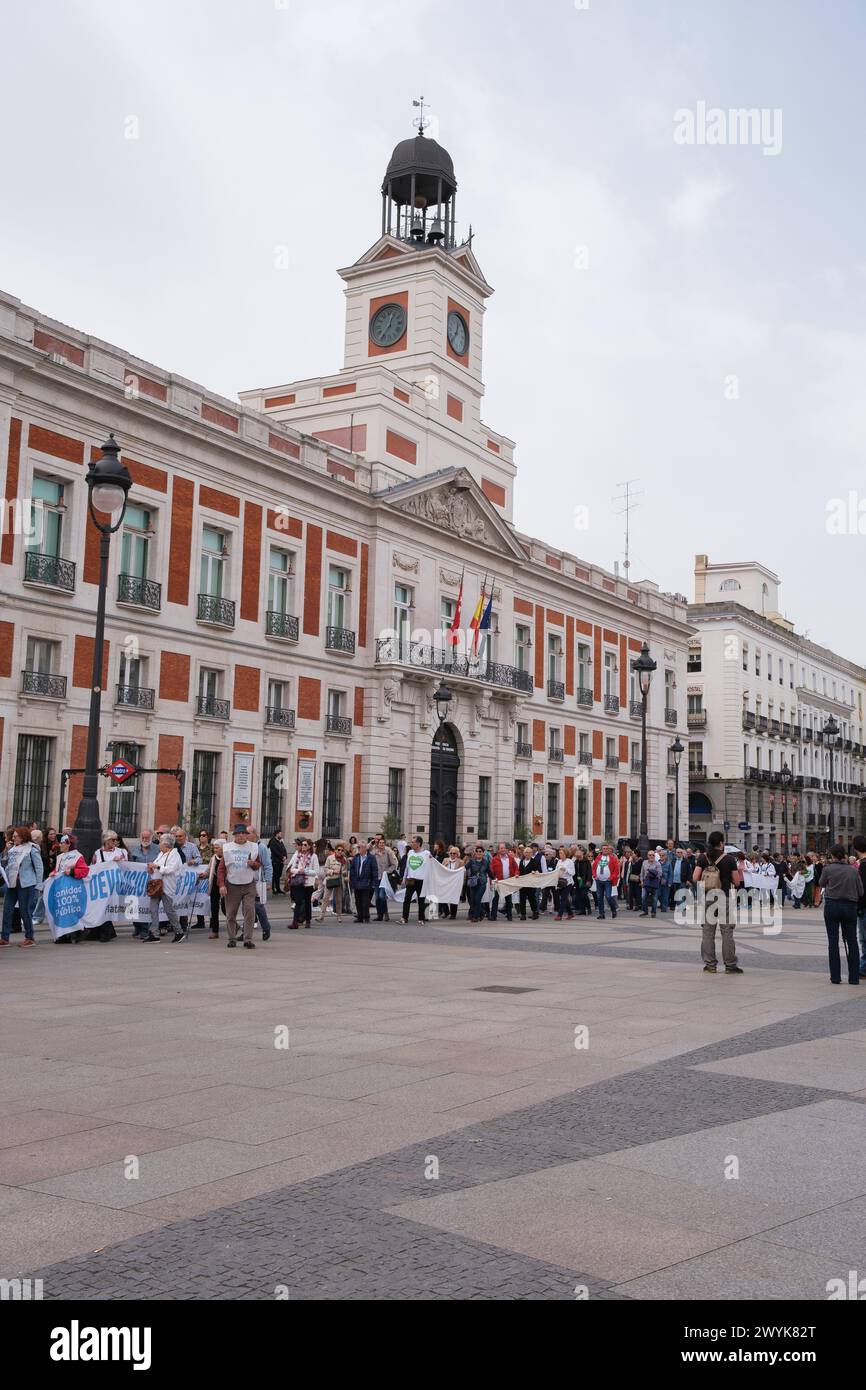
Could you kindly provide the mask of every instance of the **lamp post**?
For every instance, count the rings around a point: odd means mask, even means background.
[[[675,831],[674,835],[675,845],[679,838],[680,818],[679,777],[681,758],[684,751],[684,747],[677,733],[674,743],[670,746],[670,750],[673,755],[675,766]]]
[[[102,829],[97,796],[99,740],[106,596],[110,537],[121,525],[125,514],[127,498],[132,482],[129,472],[119,458],[120,447],[111,433],[102,447],[102,457],[91,462],[86,478],[90,519],[100,532],[98,597],[93,657],[86,762],[82,796],[78,806],[74,830],[80,851],[88,864],[100,845]]]
[[[443,775],[444,763],[443,734],[453,696],[443,677],[433,698],[435,703],[438,720],[437,737],[437,773],[436,826],[431,826],[431,843],[443,835]]]
[[[657,663],[650,657],[648,644],[644,640],[639,657],[632,663],[632,669],[637,673],[641,695],[642,761],[641,767],[640,818],[638,849],[641,858],[645,858],[649,845],[647,829],[647,736],[646,732],[647,702],[653,672],[657,669]]]
[[[830,756],[829,805],[829,845],[830,849],[835,843],[835,806],[834,783],[834,752],[841,727],[831,714],[823,729],[825,745],[829,748]]]
[[[787,857],[790,853],[788,806],[789,793],[793,778],[793,773],[784,758],[780,774],[780,782],[782,787],[785,852]]]

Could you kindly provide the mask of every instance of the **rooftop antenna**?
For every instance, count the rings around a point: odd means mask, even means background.
[[[419,136],[423,136],[425,131],[424,116],[424,96],[422,94],[419,100],[413,99],[413,107],[420,108],[420,116],[412,121],[417,128]]]
[[[617,484],[618,494],[611,501],[622,504],[617,508],[615,515],[625,515],[625,539],[623,568],[625,581],[628,581],[630,565],[629,553],[630,541],[630,513],[639,505],[634,499],[644,495],[644,490],[635,491],[634,484],[640,480],[635,478]]]

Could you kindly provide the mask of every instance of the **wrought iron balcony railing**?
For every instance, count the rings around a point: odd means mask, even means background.
[[[813,737],[812,729],[808,727],[804,727],[802,730],[802,738],[804,742],[811,742]]]
[[[28,583],[38,584],[68,592],[73,592],[75,588],[76,563],[54,556],[42,554],[28,550],[25,554],[25,563],[24,580]]]
[[[22,694],[43,698],[62,699],[66,698],[67,678],[63,676],[24,670],[22,674]]]
[[[676,709],[666,708],[664,713],[665,723],[670,726],[676,726],[677,722],[677,713]]]
[[[197,712],[198,716],[224,721],[228,720],[230,716],[230,701],[210,696],[201,696],[197,696]]]
[[[630,769],[632,773],[640,773],[643,768],[643,763],[641,758],[632,758],[630,765]]]
[[[612,694],[606,694],[604,697],[604,708],[607,713],[619,713],[620,704],[619,697]]]
[[[564,700],[565,696],[565,687],[564,683],[559,681],[550,679],[547,684],[547,693],[549,699],[560,701]]]
[[[629,712],[631,717],[639,719],[642,717],[643,707],[643,702],[639,700],[631,700],[629,703]]]
[[[689,711],[687,714],[687,724],[688,728],[702,728],[706,727],[707,721],[707,711]]]
[[[346,654],[355,654],[355,635],[354,631],[338,627],[326,626],[326,632],[325,645],[327,650],[339,652]]]
[[[614,754],[615,755],[606,755],[605,762],[607,768],[613,770],[618,770],[619,766],[619,760],[618,756]]]
[[[440,673],[450,678],[461,678],[487,683],[528,694],[533,692],[533,679],[531,673],[512,666],[476,659],[429,644],[405,642],[390,637],[376,640],[376,665],[397,664]]]
[[[231,600],[206,594],[198,594],[197,621],[231,629],[235,626],[235,603]]]
[[[328,733],[335,734],[346,737],[350,737],[352,733],[352,719],[347,717],[334,715],[328,715],[326,722],[326,730]]]
[[[591,767],[593,763],[593,756],[591,751],[587,750],[581,750],[578,755],[578,761],[580,765],[589,766]]]
[[[285,640],[295,642],[299,641],[299,618],[295,616],[272,610],[268,610],[266,616],[266,635]]]
[[[748,711],[743,711],[742,718],[742,725],[744,729],[754,729],[756,726],[756,717],[755,713]]]
[[[295,729],[295,711],[281,706],[268,706],[266,709],[266,725],[273,727],[279,727],[289,729]]]
[[[118,577],[118,586],[117,599],[118,603],[144,608],[153,611],[159,611],[161,606],[161,584],[155,581],[140,577],[121,573]]]
[[[770,733],[778,736],[781,732],[781,724],[779,720],[771,719],[770,722]]]
[[[766,732],[768,728],[768,717],[758,715],[756,721],[757,731]]]
[[[130,708],[136,708],[153,711],[155,706],[155,691],[151,688],[123,685],[118,685],[116,699],[118,705]]]
[[[533,754],[533,749],[531,743],[523,742],[518,742],[515,746],[515,756],[519,758],[524,758],[531,759]]]
[[[560,747],[550,747],[548,750],[549,761],[554,762],[564,762],[564,750]]]
[[[591,707],[593,703],[593,693],[592,689],[584,687],[578,687],[576,694],[576,701],[579,706]]]

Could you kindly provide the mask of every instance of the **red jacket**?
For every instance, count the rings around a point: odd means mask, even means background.
[[[608,855],[610,874],[609,882],[613,885],[618,885],[620,873],[620,863],[615,854]],[[594,858],[592,866],[593,878],[597,878],[597,870],[602,856],[600,853]]]
[[[508,871],[507,875],[503,873],[502,858],[497,854],[491,857],[490,870],[493,878],[497,881],[502,881],[505,877],[510,878],[518,876],[519,870],[519,863],[515,855],[509,851],[506,856],[508,863]]]

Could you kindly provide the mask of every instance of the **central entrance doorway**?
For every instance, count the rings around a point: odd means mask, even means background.
[[[429,836],[431,843],[440,836],[445,841],[446,847],[456,842],[458,773],[460,765],[456,736],[452,728],[446,724],[434,735],[431,752],[431,778]]]

